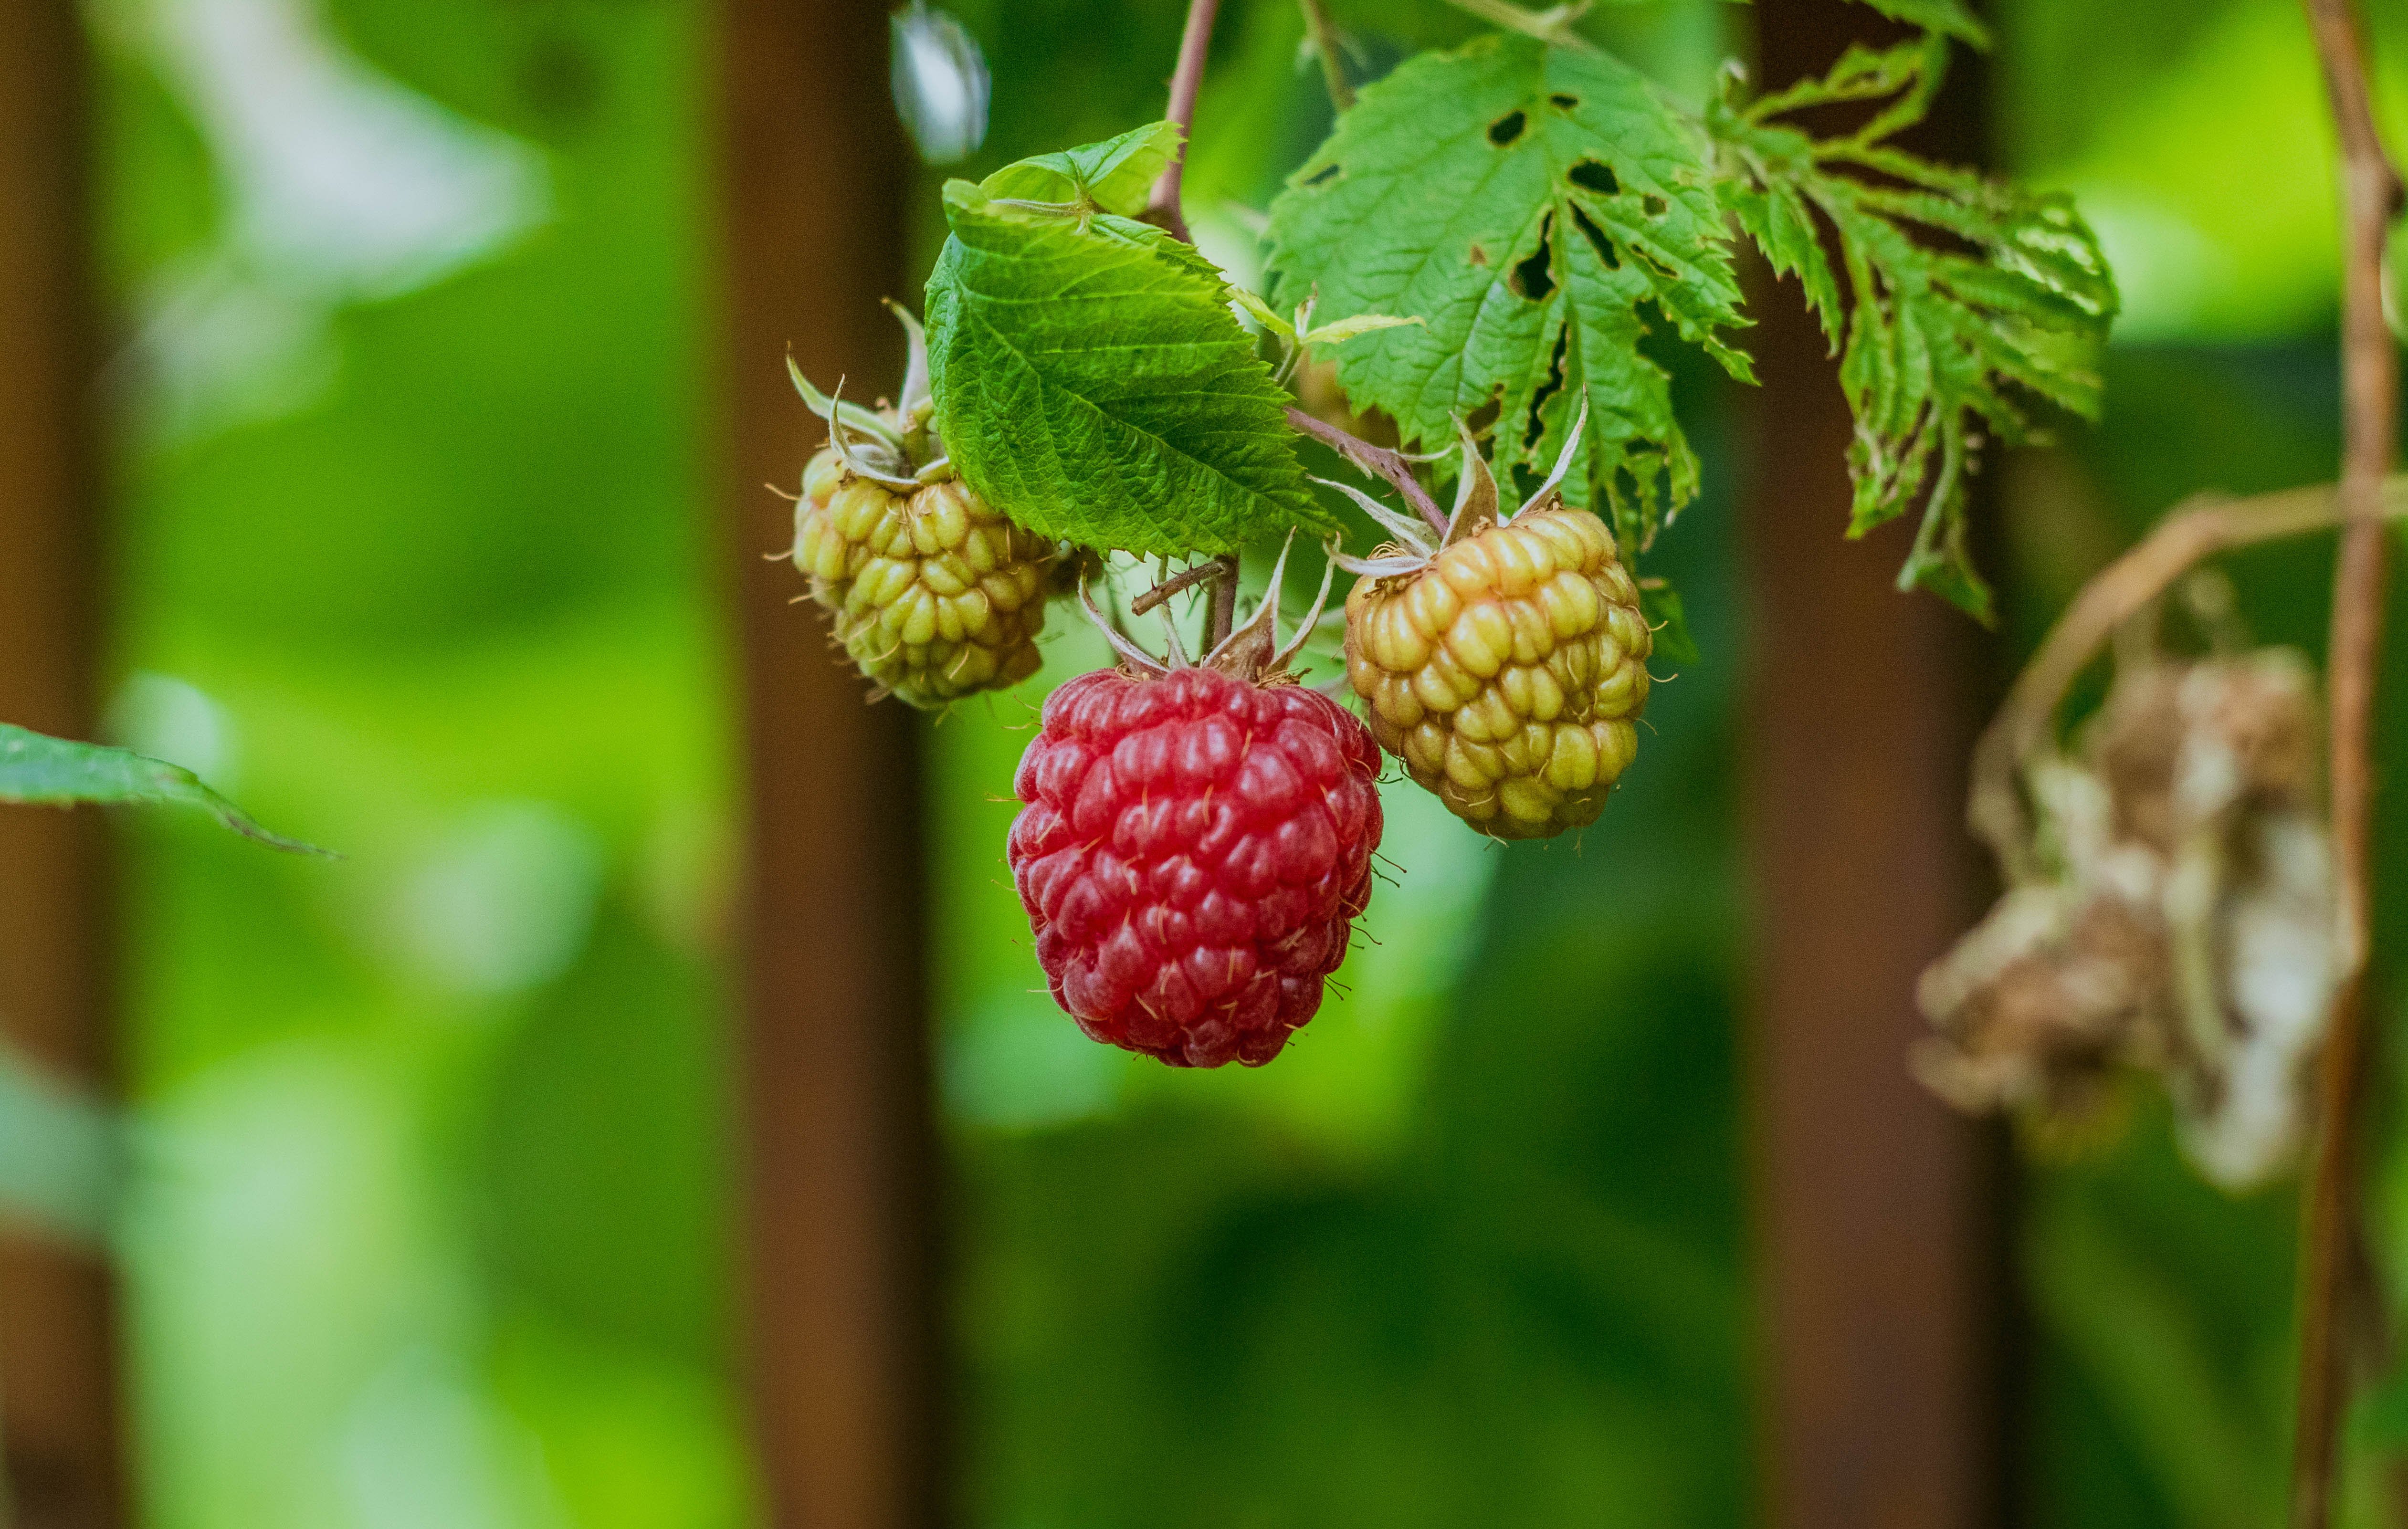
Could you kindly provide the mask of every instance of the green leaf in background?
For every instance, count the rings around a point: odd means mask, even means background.
[[[0,722],[0,804],[63,807],[81,803],[112,804],[133,803],[187,805],[201,807],[231,830],[275,849],[336,858],[328,851],[269,833],[185,769],[120,749],[62,740]]]
[[[1225,551],[1294,525],[1327,528],[1327,518],[1312,498],[1283,411],[1288,400],[1230,308],[1230,291],[1218,268],[1171,235],[1111,209],[1137,206],[1176,141],[1175,130],[1161,123],[1115,140],[1008,166],[979,186],[955,179],[944,188],[951,235],[927,285],[927,329],[939,425],[949,454],[969,484],[1011,517],[1042,536],[1159,556]]]
[[[1585,394],[1591,411],[1581,463],[1563,486],[1570,503],[1613,506],[1619,531],[1635,550],[1698,489],[1698,464],[1673,413],[1667,372],[1642,352],[1650,305],[1683,336],[1707,349],[1734,377],[1750,378],[1749,362],[1718,336],[1744,321],[1702,140],[1643,77],[1603,53],[1552,50],[1529,38],[1495,35],[1451,53],[1418,56],[1368,89],[1271,207],[1269,235],[1279,301],[1292,305],[1315,293],[1326,311],[1420,316],[1426,325],[1364,336],[1337,354],[1338,378],[1356,409],[1386,411],[1410,445],[1452,442],[1455,420],[1497,406],[1493,456],[1498,472],[1551,467]]]
[[[2102,389],[2092,364],[2118,307],[2115,287],[2098,241],[2066,196],[2036,194],[1920,160],[1882,141],[1919,117],[1945,52],[1936,39],[1878,52],[1853,48],[1827,76],[1747,105],[1720,101],[1709,117],[1724,155],[1724,204],[1778,272],[1795,277],[1842,361],[1842,381],[1858,426],[1849,457],[1856,488],[1849,535],[1858,536],[1905,512],[1920,494],[1924,517],[1899,584],[1931,589],[1985,622],[1993,619],[1991,594],[1965,550],[1966,485],[1985,434],[2011,445],[2039,438],[2027,407],[2038,399],[2084,418],[2097,418]],[[1820,141],[1773,119],[1806,107],[1894,99],[1861,132]],[[1826,226],[1837,235],[1837,270],[1823,242]]]
[[[1991,40],[1989,32],[1965,7],[1962,0],[1863,0],[1877,11],[1893,19],[1924,28],[1932,33],[1956,37],[1977,49],[1988,50]]]
[[[88,1246],[98,1247],[106,1238],[117,1210],[126,1170],[124,1122],[106,1105],[38,1067],[31,1058],[0,1041],[0,1219],[24,1220]]]
[[[1653,654],[1673,664],[1686,664],[1700,662],[1701,655],[1689,628],[1681,593],[1668,585],[1651,582],[1641,588],[1641,613],[1653,631]]]

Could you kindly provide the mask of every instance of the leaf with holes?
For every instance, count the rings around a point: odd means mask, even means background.
[[[1442,446],[1455,440],[1454,416],[1494,421],[1496,466],[1542,475],[1559,451],[1585,394],[1591,420],[1564,496],[1576,506],[1611,506],[1624,539],[1635,550],[1698,489],[1698,463],[1673,414],[1667,372],[1641,350],[1651,332],[1670,331],[1708,350],[1734,377],[1751,378],[1747,359],[1720,337],[1742,323],[1723,214],[1714,198],[1704,141],[1641,76],[1602,53],[1551,49],[1525,36],[1491,36],[1451,53],[1420,55],[1368,89],[1272,206],[1269,231],[1279,299],[1292,305],[1315,293],[1326,310],[1420,316],[1426,325],[1363,336],[1337,353],[1338,379],[1356,410],[1385,410],[1409,444]]]
[[[927,336],[937,422],[947,450],[968,483],[1004,512],[1039,535],[1161,556],[1223,552],[1293,525],[1326,529],[1330,523],[1312,493],[1283,412],[1288,400],[1230,308],[1231,293],[1217,267],[1168,233],[1109,209],[1141,206],[1143,191],[1177,139],[1160,123],[1117,140],[1010,166],[979,186],[955,179],[943,192],[952,234],[927,283]]]
[[[59,807],[79,804],[168,804],[199,807],[230,829],[277,850],[334,857],[327,851],[269,833],[185,769],[123,750],[64,740],[0,722],[0,804]]]
[[[1992,619],[1992,595],[1966,555],[1965,495],[1985,432],[2010,445],[2036,438],[2035,402],[2095,419],[2101,394],[2093,362],[2118,308],[2114,284],[2096,238],[2065,196],[2035,194],[1922,161],[1882,141],[1920,113],[1940,51],[1918,42],[1883,52],[1853,49],[1826,79],[1750,104],[1726,98],[1709,113],[1723,164],[1725,205],[1781,275],[1795,276],[1842,362],[1842,383],[1857,422],[1849,460],[1856,485],[1849,535],[1859,536],[1923,501],[1922,523],[1899,583],[1931,589],[1985,622]],[[1802,106],[1897,96],[1863,132],[1823,141],[1775,119]],[[1827,228],[1840,256],[1836,267],[1824,242]]]

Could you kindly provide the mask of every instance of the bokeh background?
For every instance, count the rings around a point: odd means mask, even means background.
[[[274,827],[343,850],[339,865],[285,858],[171,815],[119,822],[123,1108],[104,1107],[17,1063],[0,1074],[0,1213],[42,1235],[106,1242],[124,1269],[123,1351],[142,1521],[164,1529],[732,1529],[762,1514],[738,1350],[733,939],[742,728],[729,560],[720,507],[714,17],[701,0],[89,0],[108,359],[108,723],[113,739],[191,767]],[[1745,402],[1701,375],[1687,379],[1707,489],[1662,545],[1703,656],[1658,692],[1640,764],[1580,846],[1485,846],[1409,786],[1391,790],[1385,884],[1330,1005],[1274,1068],[1186,1076],[1084,1042],[1045,996],[1000,860],[1010,774],[1043,682],[929,726],[925,815],[958,1522],[984,1529],[1737,1525],[1757,1520],[1758,1389],[1741,1064],[1750,958],[1736,765],[1750,620],[1734,526]],[[2326,479],[2336,455],[2334,200],[2316,64],[2291,0],[2000,0],[1985,86],[1995,164],[2079,195],[2123,281],[2105,422],[1998,475],[2007,622],[1990,659],[2003,673],[2077,585],[2183,494]],[[2020,1294],[2011,1409],[2021,1522],[2194,1528],[2274,1522],[2286,1473],[2293,1206],[2286,1189],[2234,1200],[2198,1184],[2139,1094],[2115,1132],[2022,1174],[2008,1236]],[[995,76],[990,136],[965,175],[1154,117],[1182,8],[1168,0],[961,0]],[[1247,222],[1329,121],[1291,5],[1229,0],[1188,185],[1206,249],[1246,275]],[[1693,100],[1750,35],[1745,7],[1656,3],[1600,7],[1595,33]],[[2320,647],[2328,547],[2307,543],[2233,560],[2243,615],[2261,638]],[[1338,5],[1368,74],[1476,25],[1435,2]],[[2407,1390],[2361,1408],[2353,1469],[2367,1523],[2408,1422]],[[2408,123],[2408,18],[2377,13],[2388,121]],[[2374,1193],[2408,1214],[2408,1135],[2388,1130]],[[941,237],[932,169],[909,189],[920,271]],[[1083,635],[1061,633],[1045,678],[1097,661]],[[2387,886],[2408,890],[2408,837],[2386,834]],[[822,661],[797,609],[795,664]],[[2408,707],[2384,707],[2393,759]]]

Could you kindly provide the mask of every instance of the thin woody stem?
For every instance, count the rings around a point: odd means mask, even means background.
[[[1179,128],[1182,142],[1152,190],[1145,217],[1184,242],[1195,242],[1182,209],[1182,180],[1199,92],[1220,0],[1191,0],[1170,83],[1167,118]],[[1231,553],[1197,566],[1179,578],[1192,583],[1210,578],[1215,580],[1206,614],[1205,652],[1212,651],[1233,628],[1240,560]],[[1149,595],[1158,594],[1167,599],[1172,585],[1167,584]]]
[[[1973,830],[1998,851],[2012,880],[2024,875],[2022,848],[2028,827],[2015,779],[2020,764],[2048,738],[2055,713],[2076,678],[2116,633],[2202,559],[2243,546],[2337,528],[2347,519],[2339,492],[2330,484],[2285,491],[2235,501],[2195,502],[2168,513],[2146,538],[2089,581],[2068,607],[2021,674],[1975,750],[1968,816]],[[2408,519],[2408,474],[2382,484],[2381,514],[2389,519]]]
[[[1132,600],[1129,607],[1131,616],[1147,614],[1177,594],[1200,583],[1225,577],[1228,571],[1223,560],[1216,558],[1194,564],[1146,591]]]
[[[2345,210],[2343,335],[2344,443],[2340,499],[2345,523],[2336,569],[2329,654],[2330,789],[2342,974],[2318,1078],[2319,1134],[2313,1176],[2303,1199],[2300,1266],[2300,1362],[2292,1483],[2293,1529],[2326,1529],[2330,1522],[2339,1429],[2350,1385],[2344,1353],[2344,1295],[2364,1251],[2357,1205],[2357,1138],[2365,1065],[2364,1018],[2372,902],[2372,711],[2382,634],[2386,542],[2381,503],[2398,422],[2398,360],[2380,301],[2387,226],[2401,206],[2401,182],[2379,138],[2370,99],[2362,36],[2349,0],[2302,0],[2317,46],[2340,144],[2340,175]]]
[[[1153,188],[1145,218],[1192,244],[1193,240],[1181,207],[1182,179],[1195,111],[1219,0],[1191,0],[1171,84],[1168,118],[1182,130],[1181,149]],[[1411,464],[1398,453],[1378,448],[1291,405],[1285,412],[1290,423],[1338,450],[1359,466],[1391,482],[1429,523],[1443,532],[1447,519],[1412,474]],[[1322,0],[1300,0],[1308,33],[1320,54],[1333,104],[1342,110],[1352,104],[1353,94],[1339,60],[1334,31]],[[1226,559],[1229,576],[1214,587],[1208,650],[1233,628],[1238,568],[1235,556]],[[1584,4],[1562,8],[1565,18],[1578,16]]]
[[[1194,242],[1182,209],[1182,179],[1197,103],[1220,0],[1191,0],[1182,36],[1179,57],[1170,83],[1167,118],[1180,129],[1182,143],[1152,190],[1146,215],[1148,221],[1162,226],[1184,242]]]

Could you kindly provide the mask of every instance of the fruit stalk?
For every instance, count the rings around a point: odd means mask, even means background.
[[[1414,475],[1411,463],[1399,453],[1369,443],[1292,405],[1286,408],[1286,418],[1296,428],[1323,441],[1366,471],[1378,476],[1395,487],[1434,530],[1443,535],[1447,527],[1447,517]]]
[[[1203,649],[1207,653],[1219,647],[1234,629],[1236,604],[1240,567],[1239,554],[1229,553],[1215,559],[1220,572],[1212,586],[1207,615],[1206,634]],[[1276,599],[1276,591],[1270,597]]]
[[[2401,207],[2401,181],[2383,148],[2372,112],[2362,36],[2349,0],[2302,0],[2317,46],[2339,138],[2345,221],[2343,343],[2344,446],[2340,493],[2344,522],[2336,571],[2329,650],[2330,794],[2338,890],[2338,938],[2344,976],[2323,1056],[2318,1085],[2321,1122],[2315,1164],[2303,1205],[2299,1374],[2292,1499],[2293,1529],[2325,1529],[2330,1521],[2339,1422],[2349,1388],[2343,1342],[2344,1300],[2366,1256],[2357,1209],[2358,1109],[2363,1094],[2365,985],[2370,944],[2372,710],[2382,631],[2385,574],[2384,486],[2397,428],[2398,357],[2382,308],[2381,287],[2387,226]]]

